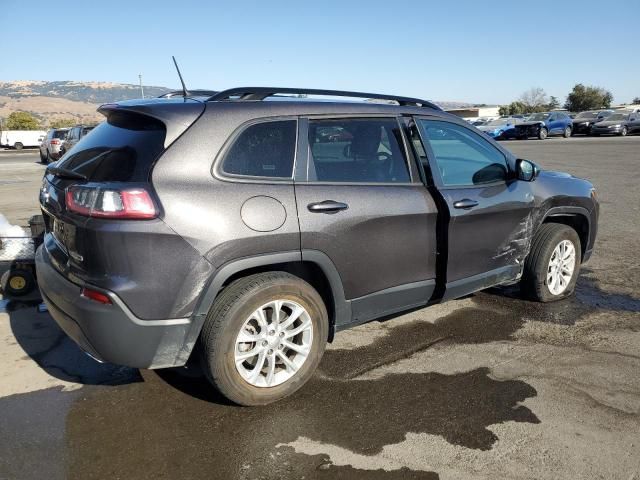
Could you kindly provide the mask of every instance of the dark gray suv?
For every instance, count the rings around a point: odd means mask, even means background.
[[[261,405],[280,399],[300,388],[312,375],[335,332],[374,319],[455,298],[496,285],[520,283],[524,295],[546,303],[572,294],[581,264],[591,255],[597,228],[598,206],[592,184],[566,174],[541,170],[529,160],[520,159],[459,118],[445,113],[430,102],[411,98],[347,92],[291,89],[246,88],[223,91],[212,96],[128,101],[99,107],[106,119],[46,172],[39,197],[46,224],[44,243],[37,253],[37,272],[42,295],[57,323],[95,359],[140,368],[181,367],[192,357],[200,359],[207,377],[226,397],[241,405]],[[286,97],[287,93],[332,96],[332,102]],[[343,96],[386,101],[344,101]]]

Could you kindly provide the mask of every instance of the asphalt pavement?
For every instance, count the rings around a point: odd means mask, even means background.
[[[37,295],[21,302],[0,300],[0,479],[70,478],[351,479],[640,479],[640,192],[640,138],[577,138],[503,142],[517,155],[537,162],[544,168],[562,170],[591,180],[597,188],[602,211],[593,259],[583,266],[575,297],[548,305],[521,300],[515,288],[492,290],[381,322],[374,322],[338,334],[322,360],[318,373],[301,391],[286,400],[264,408],[243,408],[229,405],[211,389],[195,368],[147,372],[94,362],[83,354],[60,330],[47,313],[37,312]],[[37,211],[37,193],[44,166],[37,164],[37,153],[13,155],[0,151],[0,213],[18,223]]]

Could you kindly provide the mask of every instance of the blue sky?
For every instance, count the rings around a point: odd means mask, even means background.
[[[539,86],[562,101],[577,82],[609,88],[618,104],[640,95],[639,27],[640,0],[511,2],[459,0],[433,1],[271,1],[199,2],[187,0],[125,1],[117,0],[68,3],[34,0],[0,0],[1,80],[91,80],[136,83],[141,72],[144,84],[177,87],[178,82],[169,57],[176,54],[188,87],[217,89],[253,85],[346,89],[400,94],[438,100],[507,103],[532,86]]]

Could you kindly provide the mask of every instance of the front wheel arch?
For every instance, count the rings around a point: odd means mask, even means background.
[[[574,229],[578,235],[581,245],[581,260],[584,259],[590,235],[590,221],[588,216],[582,213],[572,212],[567,211],[565,212],[556,210],[546,215],[543,220],[542,225],[550,223],[556,223],[568,226]]]

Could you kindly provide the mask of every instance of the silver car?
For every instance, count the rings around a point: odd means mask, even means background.
[[[59,159],[61,155],[60,150],[62,144],[66,137],[69,128],[59,128],[55,129],[50,129],[40,144],[40,159],[42,163],[50,163]]]

